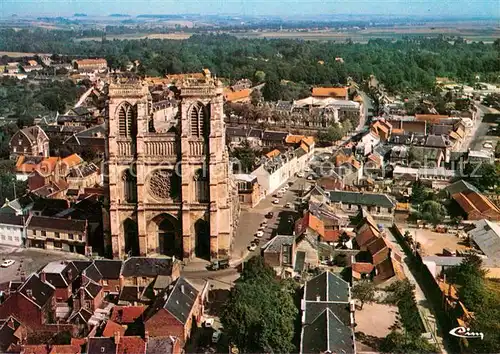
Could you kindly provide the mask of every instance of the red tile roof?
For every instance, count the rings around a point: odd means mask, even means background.
[[[322,238],[323,241],[328,242],[337,242],[339,239],[342,232],[341,230],[326,230],[324,231],[324,235]]]
[[[22,346],[22,353],[27,354],[48,354],[49,352],[48,347],[46,344],[42,344],[40,345],[26,345]]]
[[[347,95],[347,88],[343,87],[316,87],[312,89],[312,96],[315,97],[341,97],[345,99]]]
[[[51,349],[50,354],[77,354],[81,353],[81,349],[79,345],[53,345]]]
[[[112,337],[116,334],[114,333],[119,333],[120,335],[124,335],[125,333],[125,328],[124,328],[119,324],[110,320],[108,320],[102,334],[103,337]]]
[[[387,248],[387,245],[384,239],[385,238],[380,237],[375,240],[367,245],[367,249],[370,253],[373,256],[380,252],[386,248]]]
[[[280,150],[276,149],[271,151],[266,154],[266,157],[270,158],[270,159],[280,155],[281,154]]]
[[[369,224],[367,224],[357,230],[356,243],[361,247],[366,246],[369,242],[375,238],[379,237],[380,233],[378,229],[374,227]]]
[[[248,89],[242,89],[244,90],[235,91],[229,90],[225,92],[224,93],[224,98],[225,96],[226,101],[231,102],[249,99],[251,94],[252,90]]]
[[[302,219],[300,219],[297,221],[295,230],[297,235],[299,235],[299,236],[305,232],[307,228],[309,228],[317,232],[320,236],[324,237],[325,235],[324,223],[320,219],[308,212],[307,212]]]
[[[143,306],[115,306],[112,311],[111,320],[117,323],[122,324],[129,324],[134,322],[141,317],[146,308]]]
[[[370,263],[367,263],[357,262],[352,264],[352,271],[357,272],[363,274],[368,274],[372,272],[374,268],[374,265]]]
[[[482,194],[474,191],[468,191],[470,192],[456,193],[451,196],[461,207],[468,215],[474,211],[483,215],[487,218],[495,219],[500,219],[500,209],[494,204],[486,197]]]
[[[135,336],[121,336],[117,347],[116,354],[142,354],[146,353],[146,343],[141,337]]]

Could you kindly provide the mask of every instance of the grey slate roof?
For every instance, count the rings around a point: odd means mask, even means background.
[[[350,295],[349,284],[337,276],[327,271],[306,282],[304,289],[304,295],[303,300],[305,304],[302,325],[301,342],[300,353],[319,353],[323,352],[340,353],[355,353],[355,347],[354,333],[351,326],[352,322],[350,310]]]
[[[304,292],[304,296],[307,301],[318,301],[318,295],[320,301],[326,301],[345,302],[349,301],[349,284],[345,281],[332,273],[327,271],[317,276],[306,283]]]
[[[122,273],[123,277],[155,277],[159,275],[171,275],[172,271],[173,261],[171,258],[156,258],[136,257],[132,257],[123,262]]]
[[[65,288],[69,286],[72,282],[78,275],[78,270],[72,262],[65,264],[61,264],[61,268],[60,266],[59,269],[53,268],[53,271],[49,266],[53,263],[60,263],[58,262],[52,262],[42,269],[42,271],[45,275],[46,281],[52,285],[57,288]]]
[[[73,265],[76,267],[78,274],[81,274],[85,269],[89,267],[92,263],[91,261],[75,260],[76,261],[72,261]]]
[[[315,320],[303,328],[301,347],[301,353],[355,353],[354,340],[353,332],[350,327],[344,325],[344,324],[331,309],[326,308],[321,314],[317,316]]]
[[[277,235],[268,242],[266,244],[263,248],[265,249],[264,252],[271,252],[273,253],[277,252],[281,252],[283,246],[288,245],[292,245],[294,241],[295,236],[289,235]]]
[[[90,281],[85,285],[85,289],[88,294],[91,298],[95,298],[101,290],[102,288],[100,285],[92,281]]]
[[[172,336],[166,337],[150,337],[147,342],[146,354],[173,354],[174,346],[176,340],[178,340],[177,338]]]
[[[53,295],[55,291],[54,287],[46,283],[42,282],[38,275],[39,274],[32,274],[17,291],[21,293],[27,298],[34,302],[37,306],[42,307],[50,300]]]
[[[193,307],[198,297],[199,291],[194,288],[184,277],[177,278],[177,280],[173,288],[169,292],[168,290],[158,295],[156,301],[151,307],[151,311],[148,317],[150,317],[154,314],[163,309],[167,311],[180,321],[184,325],[188,320]]]
[[[226,127],[226,135],[229,137],[246,137],[248,132],[248,129],[246,129],[239,127]]]
[[[89,337],[87,345],[87,354],[116,354],[117,347],[115,343],[114,338],[102,337]]]
[[[104,279],[119,279],[120,277],[122,265],[122,261],[118,260],[95,260],[94,263],[96,267]]]
[[[433,147],[444,148],[451,146],[451,142],[446,138],[442,135],[428,135],[425,144],[425,146],[429,147]]]
[[[99,271],[94,263],[92,264],[84,270],[83,275],[97,283],[103,278],[102,274]]]
[[[285,138],[288,136],[288,132],[274,131],[264,131],[264,133],[262,135],[262,140],[272,141],[277,142],[284,142]]]
[[[450,185],[445,188],[451,195],[458,193],[462,193],[466,191],[472,191],[477,193],[481,193],[480,192],[476,187],[469,183],[463,180],[459,180]]]
[[[21,216],[17,216],[13,214],[5,213],[0,213],[0,224],[16,226],[23,226],[23,217]]]
[[[359,205],[374,206],[378,206],[386,208],[394,208],[396,204],[389,196],[385,194],[365,193],[360,192],[340,191],[329,191],[330,199],[333,202],[341,202],[345,204]]]

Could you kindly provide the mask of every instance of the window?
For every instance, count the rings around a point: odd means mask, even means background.
[[[22,140],[19,140],[18,145],[22,145]]]
[[[69,233],[68,236],[69,239],[72,240],[74,239],[74,235],[71,233]]]
[[[377,213],[380,213],[381,209],[380,207],[377,207]]]
[[[17,152],[17,147],[13,147],[13,152]]]
[[[80,234],[78,234],[78,240],[81,241],[83,240],[83,236]]]
[[[195,191],[196,201],[200,203],[204,203],[209,202],[209,188],[208,177],[204,171],[204,170],[200,168],[196,171],[194,179],[195,181]]]
[[[200,103],[196,103],[191,107],[189,115],[190,121],[190,125],[191,135],[199,137],[205,137],[208,132],[208,123],[207,125],[209,115],[207,109],[204,105]]]
[[[33,230],[33,235],[36,236],[37,234],[37,230]]]
[[[62,247],[62,242],[54,242],[54,248],[56,248],[61,249]]]
[[[243,195],[239,195],[239,202],[245,202],[245,196]]]
[[[8,237],[9,242],[10,241],[12,241],[12,237],[10,234]]]
[[[2,234],[1,237],[2,240],[5,240],[6,238],[4,234]]]
[[[44,237],[46,236],[46,231],[44,230],[41,231],[41,236],[45,236]]]
[[[137,109],[137,105],[133,106],[125,102],[119,109],[118,117],[119,129],[119,135],[123,137],[135,137],[136,133]]]
[[[126,170],[123,176],[124,184],[124,194],[125,200],[129,203],[135,203],[137,200],[137,179],[135,173],[133,173],[133,170],[129,169],[127,170]]]
[[[104,279],[102,280],[103,286],[107,286],[108,285],[108,281]]]
[[[60,236],[59,232],[55,232],[54,234],[55,238],[60,238]]]

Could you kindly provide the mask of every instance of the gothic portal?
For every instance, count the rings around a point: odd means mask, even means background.
[[[109,85],[108,122],[108,163],[110,206],[110,222],[112,250],[114,258],[123,258],[127,255],[166,255],[189,259],[195,256],[212,258],[229,255],[235,217],[232,205],[232,194],[223,118],[223,85],[206,71],[204,76],[187,76],[180,85],[180,101],[178,118],[172,129],[158,132],[154,127],[151,98],[147,84],[139,80],[127,79],[117,80]]]

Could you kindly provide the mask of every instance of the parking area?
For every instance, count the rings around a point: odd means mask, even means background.
[[[444,247],[453,251],[464,250],[468,248],[463,240],[460,239],[457,234],[447,233],[439,233],[429,229],[421,229],[408,227],[403,227],[403,233],[407,230],[409,231],[415,242],[419,242],[421,246],[421,251],[424,256],[435,255],[442,255]]]
[[[30,249],[6,247],[0,247],[0,263],[8,259],[15,260],[14,264],[7,268],[0,268],[0,287],[4,287],[10,281],[20,279],[22,272],[27,276],[33,272],[38,270],[46,264],[53,261],[71,260],[80,259],[86,259],[86,257],[72,253],[57,251],[53,251],[34,249]]]

